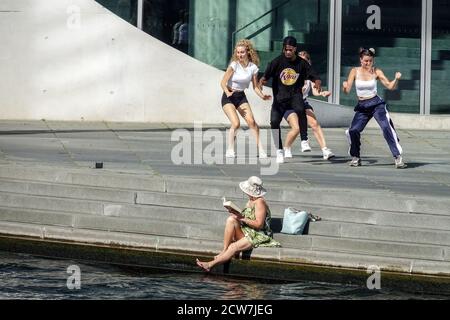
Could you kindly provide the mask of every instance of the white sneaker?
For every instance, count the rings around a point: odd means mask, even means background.
[[[291,148],[284,148],[284,157],[286,158],[290,158],[294,157],[292,155]]]
[[[323,159],[326,160],[330,159],[334,157],[335,157],[335,156],[329,148],[326,147],[322,149],[323,155]]]
[[[234,150],[228,149],[226,152],[226,158],[235,158],[235,154]]]
[[[311,146],[310,148],[309,141],[307,140],[302,140],[301,143],[301,152],[310,152],[311,150]]]
[[[361,166],[361,159],[357,157],[353,157],[351,161],[348,164],[353,167],[356,167]]]
[[[284,163],[284,154],[282,149],[280,149],[276,151],[276,162],[279,163]]]
[[[398,157],[393,159],[395,159],[395,168],[400,169],[406,168],[407,166],[403,161],[402,156],[396,156]]]
[[[262,159],[266,159],[267,157],[267,153],[263,150],[259,150],[259,158]]]

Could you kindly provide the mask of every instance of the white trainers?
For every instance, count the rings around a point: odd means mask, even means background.
[[[311,150],[311,146],[310,148],[309,141],[307,140],[302,140],[301,143],[301,152],[310,152]]]
[[[395,159],[395,168],[400,169],[406,168],[407,166],[403,161],[402,156],[397,156]]]
[[[235,158],[235,154],[234,150],[230,149],[229,148],[226,152],[226,158]]]
[[[336,156],[334,154],[330,149],[326,147],[322,149],[323,154],[323,158],[324,160],[328,160]]]
[[[351,161],[348,164],[353,167],[356,167],[361,166],[361,159],[357,157],[353,157]]]
[[[259,150],[259,158],[262,159],[266,159],[267,157],[267,153],[263,150]]]
[[[291,148],[284,148],[284,157],[286,158],[290,158],[294,157],[292,155]]]
[[[284,154],[282,149],[280,149],[276,151],[276,162],[279,163],[284,163]]]

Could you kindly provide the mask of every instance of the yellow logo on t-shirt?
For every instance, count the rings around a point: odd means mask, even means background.
[[[282,71],[280,75],[281,82],[285,85],[288,86],[294,85],[297,81],[299,77],[299,74],[294,70],[290,68],[287,68]]]

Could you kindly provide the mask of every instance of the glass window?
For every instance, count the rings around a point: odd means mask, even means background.
[[[143,30],[154,37],[186,53],[189,53],[189,45],[190,41],[189,36],[189,25],[190,21],[189,14],[189,0],[144,0],[143,5]]]
[[[449,19],[450,15],[450,3],[446,0],[433,0],[433,29],[432,52],[431,91],[431,114],[450,114],[450,96],[447,92],[450,87],[450,23]]]
[[[100,4],[117,15],[131,24],[135,26],[137,25],[137,0],[95,0]]]
[[[415,113],[420,113],[420,81],[421,59],[421,14],[422,4],[420,0],[380,0],[376,1],[352,0],[343,0],[342,32],[341,81],[345,81],[351,68],[360,65],[358,52],[360,47],[375,48],[376,52],[375,65],[383,70],[389,80],[393,79],[396,71],[401,71],[402,77],[397,90],[389,91],[378,81],[378,94],[385,99],[389,106],[389,110],[394,112]],[[349,95],[341,94],[340,103],[344,105],[352,106],[356,105],[356,94],[354,87]]]
[[[315,68],[322,76],[323,83],[327,83],[328,26],[329,16],[329,0],[300,0],[296,1],[278,0],[230,0],[226,1],[210,0],[144,0],[143,28],[145,32],[201,61],[220,69],[225,70],[229,63],[234,43],[243,38],[250,39],[255,45],[261,59],[260,69],[262,73],[270,60],[281,54],[282,39],[288,35],[296,36],[300,44],[299,49],[309,51]]]
[[[274,27],[270,38],[272,50],[271,52],[265,53],[263,48],[259,49],[265,54],[261,54],[262,58],[262,62],[266,63],[281,53],[282,47],[282,40],[286,35],[294,36],[298,42],[298,51],[309,51],[311,58],[313,67],[320,74],[324,90],[328,81],[328,64],[329,10],[330,3],[329,0],[302,0],[300,1],[289,1],[278,9],[275,18]],[[320,97],[315,97],[316,99],[327,100],[327,98]]]

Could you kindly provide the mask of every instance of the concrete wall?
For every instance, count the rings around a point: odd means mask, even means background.
[[[198,120],[207,123],[228,123],[220,107],[221,90],[219,85],[223,72],[179,52],[130,25],[92,0],[1,0],[0,5],[0,37],[3,41],[0,56],[0,119],[35,119],[64,120],[164,122],[191,123]],[[263,125],[269,125],[270,103],[259,99],[252,91],[248,90],[249,99],[254,111],[257,122]],[[347,126],[351,109],[334,109],[333,121]]]

